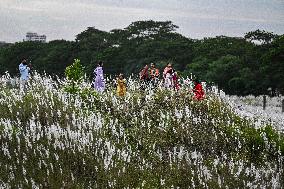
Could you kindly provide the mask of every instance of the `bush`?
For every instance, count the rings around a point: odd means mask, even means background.
[[[69,84],[65,88],[66,92],[72,93],[76,93],[80,90],[78,84],[79,84],[83,81],[84,77],[84,69],[82,65],[81,64],[79,59],[74,59],[74,63],[66,68],[65,71],[65,75],[67,79]]]
[[[98,94],[91,89],[89,84],[82,81],[76,93],[70,94],[61,89],[67,84],[62,81],[53,81],[47,78],[35,77],[32,81],[30,89],[26,95],[19,95],[17,90],[7,89],[1,90],[0,111],[0,133],[1,155],[0,186],[7,186],[13,188],[123,188],[221,188],[244,188],[248,187],[271,188],[281,188],[283,184],[283,150],[279,154],[279,149],[283,149],[283,135],[278,133],[271,125],[264,125],[260,128],[256,128],[252,122],[235,114],[232,108],[221,100],[218,96],[208,93],[205,100],[201,101],[193,100],[192,95],[186,88],[182,88],[179,92],[162,89],[140,91],[134,82],[130,82],[130,89],[124,98],[117,97],[112,87],[106,93]]]

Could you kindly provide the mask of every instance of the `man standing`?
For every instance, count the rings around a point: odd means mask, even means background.
[[[29,78],[29,74],[31,65],[28,66],[27,64],[27,60],[25,59],[24,59],[19,66],[20,76],[21,74],[20,79],[20,90],[24,90],[25,92],[26,88],[27,82]]]

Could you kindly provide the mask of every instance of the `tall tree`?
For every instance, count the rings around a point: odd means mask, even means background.
[[[245,34],[244,38],[252,42],[256,41],[257,42],[263,44],[261,43],[267,44],[271,43],[276,37],[277,39],[277,35],[272,33],[273,32],[267,32],[263,30],[264,31],[262,31],[258,29],[259,30],[252,31]]]
[[[272,43],[272,46],[267,53],[265,53],[262,57],[263,62],[262,67],[263,74],[264,80],[263,86],[267,88],[272,88],[272,92],[275,93],[278,91],[283,94],[284,94],[284,35],[277,37]]]

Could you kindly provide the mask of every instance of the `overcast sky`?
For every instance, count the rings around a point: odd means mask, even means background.
[[[172,20],[174,24],[179,26],[178,32],[190,38],[197,38],[210,37],[218,35],[237,36],[243,36],[246,32],[258,29],[270,31],[280,34],[284,34],[284,0],[0,0],[0,41],[13,42],[22,40],[27,32],[29,31],[47,35],[48,40],[61,39],[74,40],[75,36],[86,29],[87,27],[94,26],[98,29],[107,31],[118,28],[124,28],[134,21],[150,19],[160,21]]]

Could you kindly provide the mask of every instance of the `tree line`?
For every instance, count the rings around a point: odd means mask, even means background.
[[[246,33],[243,37],[236,37],[218,36],[213,38],[193,39],[184,36],[175,31],[179,28],[170,21],[161,22],[150,20],[148,21],[138,21],[132,23],[124,29],[114,29],[108,32],[100,30],[94,27],[90,27],[76,36],[75,41],[57,40],[51,41],[47,43],[33,42],[20,42],[0,47],[0,74],[4,74],[7,70],[11,75],[18,75],[18,65],[23,58],[26,58],[32,62],[33,68],[40,72],[45,72],[52,75],[64,76],[64,71],[67,66],[71,65],[74,59],[80,59],[88,76],[91,78],[93,70],[98,61],[104,61],[104,72],[111,75],[122,73],[126,75],[133,73],[138,73],[145,64],[156,63],[156,67],[162,69],[167,64],[171,62],[180,75],[184,76],[193,73],[198,79],[216,84],[228,94],[245,95],[251,94],[256,95],[267,94],[269,89],[272,94],[280,93],[284,95],[284,35],[277,35],[270,32],[262,31],[258,30]]]

